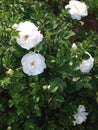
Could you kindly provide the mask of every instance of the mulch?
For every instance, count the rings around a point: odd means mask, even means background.
[[[82,21],[84,22],[84,26],[83,24],[85,30],[87,31],[91,31],[91,30],[96,34],[98,34],[98,18],[95,17],[97,16],[93,13],[89,13],[91,14],[88,14],[88,16],[83,18]]]

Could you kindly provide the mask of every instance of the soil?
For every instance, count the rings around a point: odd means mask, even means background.
[[[82,20],[84,23],[84,29],[87,31],[91,31],[91,30],[96,34],[98,34],[98,20],[95,15],[94,13],[90,13],[89,15],[88,13],[88,16],[83,18]]]
[[[83,26],[82,30],[83,28],[83,32],[86,32],[93,31],[96,36],[98,35],[98,18],[95,17],[97,16],[93,13],[89,13],[88,16],[84,17],[85,18],[82,17],[81,21],[83,24],[82,28]],[[80,39],[79,37],[74,37],[74,36],[70,38],[70,42],[75,43],[73,42],[78,43],[76,42],[81,40]],[[78,28],[79,30],[78,26],[74,25],[72,29],[72,31],[73,29],[76,34],[79,32]],[[97,45],[96,48],[98,48]]]

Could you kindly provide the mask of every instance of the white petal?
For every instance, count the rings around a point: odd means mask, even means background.
[[[77,15],[71,15],[72,19],[74,19],[81,20],[81,16]]]
[[[84,105],[79,105],[78,110],[78,112],[82,112],[87,110],[85,108]]]
[[[72,49],[75,50],[77,50],[77,46],[74,42],[72,45]]]

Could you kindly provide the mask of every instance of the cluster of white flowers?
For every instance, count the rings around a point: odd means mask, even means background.
[[[72,19],[81,20],[81,17],[84,17],[88,15],[87,7],[84,2],[81,2],[77,0],[70,0],[68,5],[65,6],[65,9],[69,9],[69,13],[70,13]],[[85,54],[87,54],[89,57],[90,58],[86,60],[82,60],[82,61],[79,66],[79,67],[76,68],[76,70],[78,69],[83,73],[89,73],[92,68],[94,64],[94,59],[89,52],[86,51]],[[84,105],[79,105],[77,111],[78,112],[73,115],[75,120],[73,122],[74,125],[84,123],[82,122],[86,121],[88,113],[87,113],[85,108]],[[77,46],[74,42],[72,45],[72,50],[75,51],[76,51],[78,47]],[[71,80],[73,81],[77,81],[81,78],[79,77],[75,77]],[[71,62],[69,63],[70,67],[72,65]]]
[[[35,25],[35,24],[32,23],[28,21],[24,22],[22,22],[18,24],[14,24],[12,28],[19,32],[19,34],[17,38],[16,39],[17,42],[21,47],[26,49],[29,50],[34,47],[42,41],[43,37],[43,36]],[[40,54],[34,52],[30,52],[27,54],[25,54],[22,58],[21,62],[23,67],[23,72],[30,76],[33,75],[37,75],[43,72],[46,67],[45,60],[45,58]]]
[[[85,108],[84,105],[79,105],[76,113],[73,115],[75,120],[73,122],[74,125],[84,123],[82,122],[86,121],[88,113],[87,113]]]
[[[23,48],[29,50],[32,48],[33,48],[41,42],[43,38],[43,36],[36,26],[32,23],[28,21],[24,22],[20,22],[19,24],[14,24],[12,28],[19,32],[19,34],[16,39],[18,45],[19,45]],[[32,76],[37,75],[43,72],[46,67],[45,59],[41,54],[30,51],[30,52],[24,55],[21,60],[21,63],[23,67],[23,72],[27,74],[29,76],[34,75]],[[71,14],[72,19],[82,20],[81,19],[81,17],[87,16],[88,14],[87,8],[85,4],[85,3],[75,0],[71,0],[68,5],[65,6],[66,9],[69,9],[69,13]],[[90,58],[86,60],[82,60],[82,61],[77,69],[84,73],[89,73],[92,68],[94,64],[94,59],[89,52],[85,52],[89,57]],[[88,113],[84,111],[86,111],[84,106],[83,105],[79,105],[78,110],[77,108],[77,113],[76,113],[73,115],[75,120],[73,122],[74,125],[79,124],[80,124],[85,121],[86,121]],[[77,46],[74,42],[72,45],[72,50],[75,51],[79,48]],[[71,80],[75,82],[79,80],[81,78],[79,77],[75,77]],[[9,74],[13,74],[13,72],[14,71],[10,70],[6,73]],[[49,89],[51,87],[49,86],[44,86],[43,89],[46,89],[46,87]],[[69,66],[72,66],[73,64],[73,62],[69,62]]]
[[[81,2],[77,0],[73,0],[69,1],[69,4],[64,7],[67,9],[69,9],[69,13],[71,14],[72,19],[82,20],[81,19],[81,17],[84,17],[88,15],[87,7],[85,3],[83,2]],[[89,52],[85,52],[85,54],[89,55],[89,59],[87,60],[82,60],[82,64],[81,62],[80,65],[77,69],[81,69],[79,70],[84,73],[89,73],[92,68],[94,64],[94,59]],[[77,50],[77,45],[74,43],[73,42],[72,48],[73,50]]]
[[[84,2],[81,2],[77,0],[73,0],[69,1],[69,4],[64,7],[67,9],[69,9],[69,13],[71,14],[72,19],[82,20],[81,19],[81,17],[84,17],[88,15],[87,7]]]
[[[32,23],[28,21],[24,21],[26,22],[21,22],[18,24],[14,24],[12,28],[19,32],[19,34],[17,38],[16,39],[17,43],[23,48],[29,50],[34,47],[42,41],[43,37],[43,36],[36,26]],[[26,74],[31,75],[36,75],[42,73],[43,71],[46,67],[45,61],[44,57],[39,54],[32,52],[31,54],[31,52],[29,53],[24,56],[23,56],[22,60],[23,70]],[[76,0],[72,0],[68,2],[70,3],[64,7],[67,9],[69,9],[69,13],[70,13],[72,18],[75,19],[80,20],[82,16],[83,17],[88,15],[87,7],[86,7],[85,3],[84,3]],[[77,68],[82,72],[87,73],[92,69],[94,60],[91,55],[87,52],[86,53],[91,57],[87,60],[83,60],[79,67]],[[73,42],[72,48],[74,51],[77,50],[77,45],[74,43]],[[69,65],[72,66],[72,64],[70,61]]]

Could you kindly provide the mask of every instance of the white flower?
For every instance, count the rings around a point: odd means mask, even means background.
[[[72,45],[72,50],[77,50],[77,46],[74,42]]]
[[[69,8],[69,12],[71,15],[72,19],[82,20],[81,19],[81,17],[87,16],[88,14],[87,8],[84,2],[81,2],[77,0],[73,0],[69,1],[69,4],[64,7],[67,9]]]
[[[74,125],[84,123],[82,122],[86,121],[88,113],[86,112],[84,111],[86,111],[84,105],[79,105],[78,108],[77,113],[76,113],[73,115],[75,120],[74,122],[73,120],[73,123]]]
[[[94,64],[94,58],[87,52],[85,52],[85,54],[89,55],[89,59],[87,60],[83,60],[79,67],[80,71],[84,73],[89,73],[92,68]]]
[[[22,63],[23,68],[23,72],[29,75],[29,76],[32,75],[37,75],[43,72],[46,67],[45,60],[45,59],[41,54],[37,53],[35,53],[31,51],[32,52],[30,52],[22,57],[21,63]]]
[[[23,48],[27,49],[28,50],[34,47],[42,41],[43,37],[43,36],[40,32],[39,30],[38,32],[38,28],[32,23],[28,21],[24,22],[22,22],[18,24],[16,30],[19,31],[19,35],[16,39],[17,43]]]

